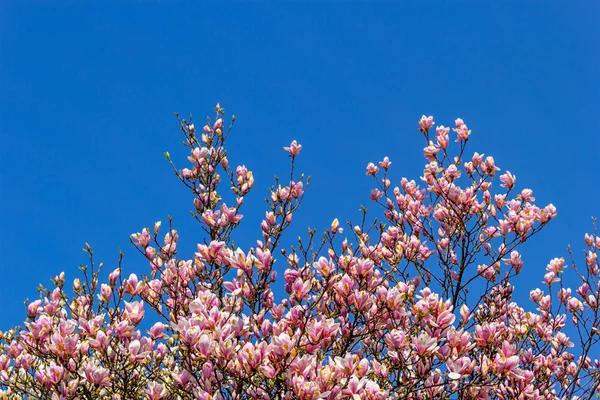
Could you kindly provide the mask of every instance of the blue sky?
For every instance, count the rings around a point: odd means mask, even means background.
[[[181,167],[186,165],[174,111],[203,120],[217,102],[238,117],[230,146],[230,163],[245,164],[255,172],[256,186],[245,213],[243,240],[258,238],[258,224],[263,214],[263,200],[274,175],[287,173],[287,157],[281,148],[295,138],[304,146],[298,168],[313,177],[306,200],[295,224],[298,234],[308,226],[322,230],[335,218],[358,221],[360,204],[370,205],[368,197],[372,184],[363,172],[367,163],[389,156],[393,163],[393,184],[403,176],[418,180],[423,168],[423,140],[415,124],[422,114],[433,115],[438,123],[448,125],[461,116],[473,131],[469,150],[495,156],[498,165],[516,174],[518,188],[531,187],[540,205],[555,203],[560,217],[524,248],[524,279],[518,287],[523,294],[540,285],[546,263],[553,257],[565,256],[568,243],[580,254],[584,232],[591,231],[590,216],[600,215],[598,165],[600,157],[597,113],[600,108],[597,39],[600,7],[597,2],[387,2],[355,3],[345,2],[221,3],[212,5],[174,2],[101,3],[3,1],[0,7],[0,219],[3,225],[0,243],[0,302],[3,306],[1,330],[22,322],[24,315],[23,299],[36,297],[35,288],[64,270],[70,280],[79,275],[78,265],[88,261],[81,250],[88,241],[110,271],[116,264],[118,247],[125,251],[125,271],[147,272],[146,263],[129,243],[129,234],[172,214],[181,237],[181,250],[191,257],[201,231],[189,216],[191,197],[174,177],[162,153],[168,150]]]

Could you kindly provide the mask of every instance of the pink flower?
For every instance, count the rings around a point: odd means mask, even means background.
[[[428,355],[436,351],[439,347],[437,343],[437,339],[431,337],[426,333],[422,333],[417,337],[413,339],[413,344],[418,354],[423,356]]]
[[[521,257],[517,251],[512,251],[509,259],[503,259],[503,260],[507,265],[511,265],[515,270],[517,274],[521,271],[523,264]]]
[[[292,349],[292,343],[290,337],[286,333],[282,333],[277,336],[274,336],[272,339],[271,349],[273,353],[278,355],[282,357],[288,354]]]
[[[115,286],[116,284],[116,280],[120,277],[121,271],[121,270],[122,269],[118,268],[114,270],[109,274],[109,283],[111,286]]]
[[[361,398],[359,395],[363,393],[363,388],[366,382],[364,379],[359,380],[356,376],[352,376],[348,382],[346,389],[344,389],[342,393],[352,398]]]
[[[439,148],[444,149],[442,150],[447,150],[449,142],[449,133],[450,129],[443,126],[440,126],[436,128],[436,140],[438,144]]]
[[[152,339],[165,338],[167,337],[164,333],[164,324],[161,322],[157,322],[150,328],[149,332]]]
[[[203,357],[208,357],[211,351],[212,351],[213,345],[212,340],[209,335],[203,333],[200,337],[196,347],[197,347],[201,355],[205,356]]]
[[[53,362],[52,362],[48,368],[46,370],[46,375],[51,383],[56,384],[60,382],[63,378],[65,371],[63,367],[58,365]]]
[[[156,382],[152,381],[150,381],[146,390],[146,394],[148,395],[149,400],[159,400],[165,398],[168,394],[166,389],[160,384]]]
[[[434,124],[433,116],[426,117],[424,114],[419,121],[419,130],[423,133],[427,133],[429,130]]]
[[[125,310],[124,314],[126,318],[134,324],[138,324],[144,317],[145,312],[144,311],[144,303],[140,301],[132,302],[131,303],[125,302]]]
[[[558,275],[562,273],[565,266],[564,262],[564,258],[553,258],[555,259],[551,260],[549,264],[547,265],[546,270],[555,274]]]
[[[436,155],[440,150],[440,148],[435,145],[432,141],[429,141],[429,145],[428,146],[424,148],[424,156],[427,160],[431,161],[435,161],[436,159]]]
[[[100,366],[98,366],[88,362],[84,364],[80,375],[89,382],[95,385],[104,386],[110,386],[110,371]]]
[[[101,284],[101,292],[99,298],[104,301],[107,302],[111,301],[110,300],[110,297],[112,293],[112,289],[109,285],[103,284]]]
[[[367,165],[366,174],[366,175],[370,175],[374,176],[378,173],[379,169],[374,163],[370,163]]]
[[[590,235],[586,233],[585,233],[584,237],[584,241],[588,247],[592,247],[594,244],[594,236]],[[598,239],[600,239],[599,237]]]
[[[289,152],[292,157],[294,157],[299,154],[302,148],[302,145],[299,145],[296,140],[293,140],[289,147],[284,147],[284,150]]]
[[[560,278],[556,276],[554,272],[549,272],[544,275],[544,283],[548,285],[550,285],[556,282],[560,282]]]
[[[132,273],[129,277],[124,283],[124,288],[126,293],[133,295],[139,294],[143,288],[143,285],[140,284],[136,275]]]
[[[468,357],[462,357],[455,360],[448,360],[446,363],[449,372],[448,377],[453,380],[461,379],[463,377],[470,374],[473,370],[476,364],[476,360],[472,360]]]
[[[384,170],[388,170],[389,167],[392,163],[387,156],[380,162],[379,161],[380,168],[381,166]]]
[[[516,373],[516,371],[520,361],[519,356],[515,355],[515,346],[508,343],[509,342],[503,341],[502,348],[499,354],[497,354],[494,360],[496,367],[496,372],[505,374],[512,373]]]
[[[455,141],[459,142],[468,140],[469,136],[470,136],[471,132],[463,121],[463,120],[459,118],[455,120],[455,122],[456,128],[452,129],[457,133],[457,140]]]
[[[500,180],[502,181],[501,187],[505,187],[509,190],[513,188],[516,181],[516,177],[511,174],[510,171],[506,171],[506,173],[500,176]]]

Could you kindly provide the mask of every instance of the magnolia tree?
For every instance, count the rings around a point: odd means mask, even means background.
[[[179,180],[193,193],[194,217],[204,230],[195,254],[178,254],[178,231],[159,222],[132,235],[132,242],[150,265],[145,274],[124,276],[120,262],[104,281],[102,266],[94,263],[89,245],[90,265],[82,268],[83,277],[68,285],[62,273],[54,279],[54,288],[41,290],[41,297],[28,305],[25,324],[0,335],[0,398],[59,399],[528,399],[591,398],[600,393],[599,330],[599,236],[585,234],[584,263],[552,258],[524,307],[514,302],[511,281],[524,269],[519,247],[557,216],[554,206],[537,207],[531,189],[514,192],[515,176],[497,167],[492,157],[465,152],[471,130],[458,118],[453,129],[435,126],[432,117],[422,117],[418,127],[426,142],[424,154],[427,161],[420,184],[404,178],[395,187],[389,177],[390,159],[368,165],[366,171],[376,182],[369,198],[381,208],[382,222],[368,219],[363,209],[362,223],[344,231],[336,219],[321,237],[312,231],[294,247],[282,248],[282,237],[289,228],[304,197],[307,180],[293,169],[303,146],[294,141],[285,149],[291,160],[291,177],[272,186],[265,210],[251,210],[264,215],[255,247],[236,249],[231,238],[243,218],[240,211],[254,184],[253,173],[244,166],[231,167],[225,148],[234,119],[226,130],[223,109],[216,105],[216,119],[197,130],[190,120],[179,120],[190,154],[187,167],[179,170],[167,155]],[[574,289],[563,287],[563,270],[570,267]]]

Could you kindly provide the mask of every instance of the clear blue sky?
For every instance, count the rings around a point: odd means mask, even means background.
[[[287,158],[281,148],[295,138],[304,146],[298,168],[314,178],[303,208],[295,223],[299,233],[307,226],[323,229],[334,218],[359,220],[359,204],[369,205],[370,180],[363,174],[367,163],[389,155],[393,163],[394,184],[403,176],[418,179],[423,168],[423,141],[415,123],[422,114],[433,115],[438,123],[448,125],[461,116],[473,131],[469,150],[494,155],[499,166],[516,174],[518,188],[531,187],[540,204],[555,203],[560,216],[541,234],[528,243],[524,255],[526,280],[518,288],[525,294],[539,285],[546,263],[551,257],[564,256],[569,242],[580,255],[584,231],[589,231],[591,215],[600,216],[600,202],[598,111],[600,107],[598,32],[600,9],[599,2],[506,1],[471,2],[375,2],[362,4],[345,2],[221,3],[214,5],[173,2],[137,2],[130,4],[47,1],[31,2],[3,1],[0,5],[0,207],[0,299],[3,330],[24,319],[23,298],[36,298],[35,288],[63,270],[70,279],[79,275],[78,265],[87,261],[82,249],[86,241],[96,250],[96,259],[114,268],[119,247],[125,252],[125,271],[147,271],[145,262],[129,243],[129,234],[173,214],[181,235],[181,250],[192,256],[200,229],[188,215],[192,198],[174,178],[162,152],[169,151],[183,168],[181,136],[172,112],[193,113],[201,122],[218,101],[238,118],[230,146],[230,163],[245,164],[255,172],[256,186],[242,228],[247,240],[258,237],[258,223],[263,214],[262,201],[275,173],[285,174]]]

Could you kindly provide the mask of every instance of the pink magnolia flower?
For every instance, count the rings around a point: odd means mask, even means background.
[[[509,172],[511,171],[506,171],[506,173],[500,176],[500,179],[502,183],[500,186],[505,187],[509,190],[513,188],[516,181],[516,177]]]
[[[446,364],[448,368],[448,377],[453,380],[458,380],[469,374],[473,371],[476,364],[476,360],[471,360],[471,358],[466,356],[453,360],[447,360]]]
[[[436,137],[437,143],[439,148],[445,150],[448,148],[449,140],[449,134],[450,128],[447,128],[442,125],[443,126],[438,126],[436,129]]]
[[[146,390],[146,394],[148,395],[149,400],[159,400],[165,398],[168,394],[166,388],[162,385],[156,382],[150,381],[152,382],[148,382],[148,386]]]
[[[380,168],[381,166],[384,170],[388,170],[389,168],[392,163],[386,155],[383,160],[379,162]]]
[[[297,156],[300,152],[302,148],[302,145],[298,144],[296,140],[293,140],[289,147],[284,147],[284,150],[289,152],[292,157],[293,157]]]
[[[459,142],[468,140],[469,136],[470,136],[471,132],[463,121],[463,120],[459,118],[455,120],[455,122],[456,128],[452,129],[457,133],[457,140],[455,141]]]
[[[434,121],[432,116],[426,117],[424,114],[419,121],[419,130],[424,133],[427,133],[430,128],[434,125]]]
[[[144,303],[140,301],[132,302],[131,303],[125,302],[125,307],[124,316],[130,321],[135,324],[138,324],[144,317],[145,312],[144,309]]]
[[[370,163],[367,165],[366,174],[366,175],[370,175],[375,176],[379,170],[379,166],[378,168],[374,163]]]
[[[100,366],[95,365],[91,363],[85,363],[80,373],[81,376],[90,383],[100,386],[110,386],[110,371]]]
[[[419,355],[426,355],[430,354],[434,352],[439,348],[437,339],[430,337],[427,333],[423,332],[417,337],[413,339],[413,345],[415,349]]]

